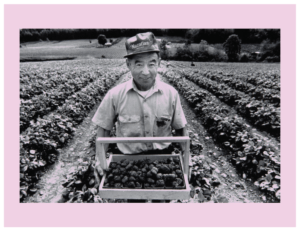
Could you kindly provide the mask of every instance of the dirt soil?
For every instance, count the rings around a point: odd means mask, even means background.
[[[180,98],[181,102],[188,124],[188,131],[193,134],[193,140],[201,143],[203,147],[201,154],[205,156],[205,160],[213,169],[213,176],[217,178],[222,184],[214,188],[212,196],[210,200],[199,200],[196,193],[195,197],[185,201],[171,201],[171,203],[259,203],[263,203],[263,194],[254,186],[252,182],[245,180],[237,174],[235,168],[227,161],[226,152],[217,145],[206,131],[188,103],[181,95]],[[78,165],[87,158],[91,158],[95,153],[95,148],[91,147],[89,141],[95,134],[97,128],[91,121],[100,103],[100,101],[79,126],[74,137],[66,147],[60,150],[59,160],[51,166],[49,166],[37,185],[38,191],[32,196],[25,199],[24,203],[54,203],[61,202],[61,195],[64,190],[62,183],[69,172],[77,169]],[[126,73],[119,79],[115,85],[128,80],[131,76],[131,73]],[[126,202],[121,200],[107,200],[106,202],[114,203],[117,202]],[[166,79],[160,76],[161,80],[168,83]],[[164,71],[166,67],[162,65]]]

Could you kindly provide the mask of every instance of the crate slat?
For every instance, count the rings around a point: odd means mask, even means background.
[[[170,142],[186,142],[190,140],[191,139],[187,136],[177,136],[175,137],[117,137],[111,138],[101,137],[97,138],[97,142],[104,143],[148,143],[155,142],[159,143]]]

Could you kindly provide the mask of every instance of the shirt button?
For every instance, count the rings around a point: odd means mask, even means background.
[[[145,118],[149,117],[147,116],[149,115],[145,115]]]
[[[149,134],[149,131],[146,131],[147,134]]]

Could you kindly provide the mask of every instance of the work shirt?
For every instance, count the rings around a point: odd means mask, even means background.
[[[172,136],[172,129],[179,129],[184,128],[187,122],[182,109],[178,92],[171,86],[161,81],[156,77],[154,85],[149,91],[145,97],[139,94],[136,86],[132,78],[128,81],[117,86],[108,91],[97,110],[91,121],[106,130],[112,130],[112,129],[116,121],[116,133],[117,137],[161,137]],[[117,145],[120,151],[125,154],[132,154],[155,149],[163,149],[168,147],[171,143],[118,143]]]

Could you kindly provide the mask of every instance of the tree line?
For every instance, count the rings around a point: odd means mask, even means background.
[[[258,44],[267,39],[272,42],[280,41],[280,29],[149,29],[144,29],[20,29],[20,42],[38,41],[57,40],[87,39],[96,39],[100,34],[104,34],[108,38],[131,37],[139,33],[151,31],[156,36],[176,36],[181,37],[195,43],[200,43],[201,40],[206,40],[209,44],[222,43],[231,35],[235,33],[239,37],[242,43]]]

